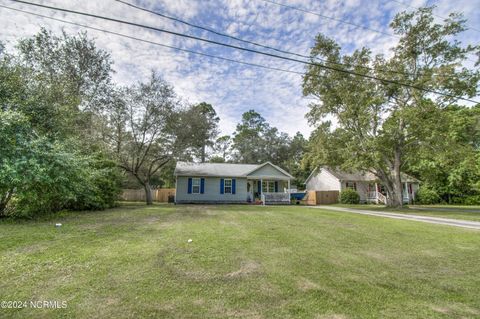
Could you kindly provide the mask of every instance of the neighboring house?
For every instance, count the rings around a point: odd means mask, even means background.
[[[368,172],[362,173],[360,172],[350,173],[327,167],[322,167],[314,170],[307,179],[305,183],[307,190],[326,191],[336,190],[341,191],[348,188],[356,190],[360,196],[360,201],[370,203],[386,203],[386,193],[385,188],[374,174]],[[403,187],[403,202],[408,203],[414,201],[419,187],[419,181],[416,179],[406,174],[402,174],[401,179]]]
[[[175,203],[245,203],[261,201],[266,204],[273,203],[290,203],[290,181],[294,178],[289,173],[277,166],[269,162],[257,165],[249,164],[211,163],[200,163],[178,162],[176,166],[174,174],[176,178],[176,188]]]

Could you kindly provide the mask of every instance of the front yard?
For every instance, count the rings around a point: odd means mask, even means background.
[[[66,309],[0,309],[0,317],[26,318],[84,317],[133,318],[368,318],[472,318],[480,316],[480,232],[452,227],[298,207],[220,206],[179,206],[157,205],[150,207],[131,204],[103,212],[66,213],[63,217],[45,221],[0,222],[0,301],[17,300],[54,300],[67,302]],[[59,228],[53,227],[56,222],[64,224]]]

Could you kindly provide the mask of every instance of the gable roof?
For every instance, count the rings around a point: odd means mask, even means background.
[[[305,181],[305,184],[317,173],[319,169],[323,169],[332,175],[340,181],[363,181],[370,182],[379,181],[378,177],[374,174],[370,172],[363,172],[359,171],[351,172],[341,170],[336,168],[328,167],[322,167],[320,168],[315,168]],[[401,173],[401,178],[402,182],[419,182],[417,179],[404,173]]]
[[[246,177],[257,170],[266,165],[270,165],[288,177],[293,178],[291,175],[279,167],[269,162],[266,162],[262,164],[244,164],[222,163],[201,163],[183,162],[179,161],[176,166],[174,173],[175,176],[216,176],[220,177],[224,176],[233,177]]]

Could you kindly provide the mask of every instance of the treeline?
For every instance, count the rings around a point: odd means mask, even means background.
[[[152,203],[150,191],[152,187],[174,187],[173,171],[176,161],[259,163],[269,161],[286,169],[296,177],[295,185],[300,188],[311,170],[320,165],[334,166],[346,170],[372,171],[386,188],[390,206],[401,206],[401,173],[408,173],[421,180],[420,199],[425,203],[480,204],[480,106],[465,107],[459,103],[460,97],[476,98],[480,80],[479,61],[472,67],[464,67],[467,56],[480,55],[480,46],[462,46],[460,42],[451,40],[465,29],[465,21],[458,14],[440,24],[434,22],[431,8],[423,8],[414,12],[398,14],[391,23],[392,29],[400,38],[390,58],[380,55],[373,56],[368,48],[357,49],[350,55],[344,54],[336,41],[319,34],[311,51],[312,59],[326,61],[328,68],[315,64],[309,66],[303,79],[303,95],[313,98],[307,117],[314,130],[307,141],[299,132],[292,137],[270,124],[255,110],[245,112],[231,135],[219,135],[219,118],[213,106],[205,102],[193,105],[184,103],[176,94],[173,87],[154,71],[147,81],[123,87],[112,82],[113,62],[109,54],[98,48],[86,34],[56,36],[45,30],[30,38],[20,40],[13,52],[6,52],[0,43],[0,216],[32,216],[67,209],[84,210],[109,208],[114,205],[122,188],[141,187],[145,190],[148,204]],[[325,119],[336,119],[334,125]]]
[[[0,216],[32,216],[55,212],[63,209],[80,210],[102,209],[114,206],[123,187],[144,187],[147,197],[147,203],[151,203],[151,187],[173,186],[173,171],[176,160],[256,163],[270,160],[294,172],[300,172],[300,161],[307,141],[299,133],[292,138],[272,127],[255,111],[245,112],[233,136],[219,136],[218,124],[219,119],[212,105],[205,103],[193,105],[185,104],[175,93],[173,87],[153,71],[147,82],[121,87],[112,82],[113,62],[108,53],[100,49],[83,33],[73,36],[63,33],[60,37],[43,30],[34,37],[20,40],[11,54],[0,45]],[[303,175],[298,173],[300,181]]]

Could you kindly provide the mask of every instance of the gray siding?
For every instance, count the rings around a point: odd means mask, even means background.
[[[334,176],[325,170],[321,169],[315,173],[308,181],[306,185],[306,189],[309,190],[321,191],[340,190],[341,185],[339,180]]]
[[[248,175],[249,178],[256,178],[265,177],[278,178],[289,179],[289,177],[278,170],[274,167],[268,164],[256,170]]]
[[[188,177],[178,176],[177,178],[176,193],[176,203],[215,203],[219,202],[232,203],[246,203],[248,195],[247,192],[247,182],[246,178],[236,178],[236,194],[220,194],[220,181],[221,177],[205,177],[205,189],[204,194],[188,194]],[[191,176],[195,178],[200,176]],[[227,176],[223,178],[231,178]]]

